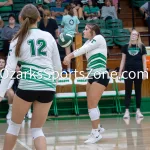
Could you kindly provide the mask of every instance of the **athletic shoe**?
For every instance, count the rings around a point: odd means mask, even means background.
[[[130,114],[129,111],[126,111],[123,117],[125,119],[129,119],[130,118]]]
[[[140,111],[137,111],[136,114],[136,118],[144,118],[144,117]]]
[[[88,140],[87,140],[83,143],[88,144],[93,144],[97,142],[102,139],[102,135],[98,132],[98,134],[96,136],[94,133],[90,133],[92,134],[88,137]]]
[[[6,118],[7,120],[11,119],[12,115],[12,111],[10,110],[9,110],[7,115]]]

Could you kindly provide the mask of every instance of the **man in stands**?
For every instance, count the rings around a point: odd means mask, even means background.
[[[56,20],[60,20],[61,22],[62,18],[62,17],[64,13],[64,8],[62,6],[62,0],[56,0],[56,7],[53,7],[51,8],[52,16],[56,18]]]

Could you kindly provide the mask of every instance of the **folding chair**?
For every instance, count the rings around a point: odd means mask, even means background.
[[[54,105],[54,112],[55,116],[58,116],[58,111],[61,110],[72,110],[76,113],[74,114],[77,114],[76,102],[74,101],[76,100],[75,97],[75,93],[74,91],[72,79],[71,79],[68,77],[63,77],[65,78],[61,77],[63,78],[59,78],[59,80],[57,84],[57,88],[56,93],[53,101]],[[63,100],[65,99],[71,99],[73,103],[73,104],[72,108],[58,108],[58,100]],[[69,88],[70,86],[71,90],[69,92]],[[61,91],[63,91],[58,93],[59,92],[57,92],[58,90]],[[64,104],[63,106],[65,106]]]

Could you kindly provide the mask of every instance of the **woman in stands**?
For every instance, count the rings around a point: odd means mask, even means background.
[[[76,50],[68,55],[64,58],[64,64],[67,65],[70,63],[71,59],[79,56],[85,54],[88,62],[88,68],[89,77],[87,85],[87,94],[88,110],[89,114],[92,124],[92,128],[91,134],[88,139],[84,142],[88,144],[93,143],[94,143],[98,141],[102,138],[101,133],[104,132],[104,129],[100,127],[100,112],[98,106],[99,101],[103,93],[109,82],[109,76],[107,70],[106,72],[107,52],[107,47],[105,39],[100,35],[100,30],[98,25],[92,24],[87,24],[84,31],[83,30],[84,36],[84,38],[87,38],[88,40],[82,47]]]
[[[102,7],[101,11],[101,15],[102,19],[106,20],[113,19],[118,19],[116,9],[113,5],[112,0],[105,0],[105,6]]]
[[[99,5],[97,5],[95,0],[88,0],[88,5],[84,7],[83,13],[84,11],[84,15],[86,18],[86,20],[91,21],[91,20],[95,20],[99,19],[100,15],[100,10],[98,6]]]
[[[141,95],[142,79],[146,79],[147,77],[146,57],[146,49],[141,40],[140,34],[135,30],[134,29],[131,33],[130,39],[129,43],[125,45],[122,49],[122,58],[120,66],[119,75],[119,77],[123,76],[125,79],[125,104],[126,110],[124,115],[124,119],[129,119],[130,117],[129,108],[131,99],[132,87],[134,81],[135,94],[136,96],[136,109],[137,107],[136,116],[138,118],[143,118],[143,116],[140,111],[141,101]],[[143,72],[144,70],[144,73],[140,73]]]
[[[51,18],[51,15],[50,10],[46,10],[48,9],[44,10],[44,18],[42,19],[41,20],[39,24],[39,29],[42,29],[40,30],[46,31],[52,34],[52,35],[56,40],[58,37],[58,26],[56,20]]]
[[[31,4],[27,4],[22,10],[19,17],[22,24],[19,31],[12,41],[10,45],[10,51],[5,69],[8,70],[4,72],[4,77],[1,82],[0,87],[0,102],[5,95],[7,87],[14,70],[15,70],[18,60],[21,65],[21,72],[22,76],[19,83],[18,88],[14,97],[13,102],[12,114],[12,118],[6,133],[4,145],[4,150],[12,150],[14,147],[18,136],[22,121],[23,121],[24,117],[33,103],[33,114],[31,122],[31,133],[34,141],[35,149],[40,150],[46,150],[46,140],[43,133],[42,128],[46,120],[52,101],[56,89],[56,85],[54,77],[54,70],[60,72],[62,69],[60,58],[57,46],[55,40],[52,35],[47,32],[42,31],[37,28],[37,23],[40,18],[39,12],[35,6]]]
[[[78,31],[78,24],[80,23],[76,15],[75,17],[74,14],[72,7],[69,5],[68,4],[65,8],[65,13],[68,15],[63,16],[63,18],[61,24],[61,25],[64,29],[64,31],[62,32],[70,34],[73,38],[73,40],[72,49],[75,50],[75,42],[74,44],[75,40],[74,36],[75,38],[75,33],[79,32]],[[67,67],[67,72],[71,73],[73,70],[71,68],[71,64],[68,64]],[[71,51],[70,46],[65,48],[66,55],[68,55]]]

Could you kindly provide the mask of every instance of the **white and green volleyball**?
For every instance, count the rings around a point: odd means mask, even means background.
[[[70,46],[72,44],[73,40],[73,38],[71,34],[67,33],[61,33],[59,36],[58,40],[58,44],[62,47],[64,48]]]

